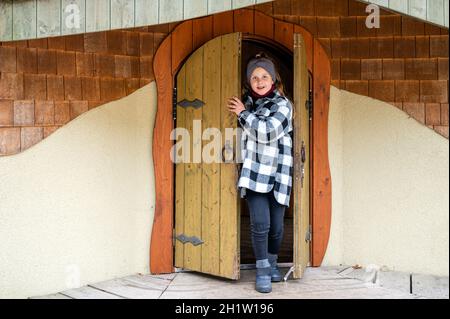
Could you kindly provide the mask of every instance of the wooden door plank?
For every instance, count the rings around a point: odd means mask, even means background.
[[[310,32],[307,31],[307,30],[300,26],[296,25],[294,25],[294,32],[296,33],[300,33],[302,36],[305,43],[306,52],[307,60],[307,66],[309,71],[313,73],[313,38]]]
[[[185,165],[185,221],[184,223],[186,236],[195,236],[202,240],[201,216],[202,204],[202,187],[201,142],[201,134],[202,130],[201,126],[202,112],[202,108],[187,107],[186,112],[186,119],[185,126],[191,137],[191,161]],[[203,76],[203,48],[201,47],[193,53],[186,63],[186,98],[191,101],[197,99],[202,100]],[[202,245],[195,246],[191,243],[186,243],[184,249],[184,266],[191,270],[201,271],[201,257]]]
[[[46,0],[42,1],[37,1],[37,37],[46,37],[55,35],[59,35],[61,31],[60,16],[61,9],[60,7],[60,3],[52,0]]]
[[[226,110],[224,100],[231,95],[239,95],[239,56],[240,34],[231,34],[210,41],[195,51],[185,63],[180,72],[185,72],[185,92],[184,97],[188,100],[201,99],[205,104],[200,108],[186,107],[184,126],[191,137],[191,162],[184,165],[184,195],[184,206],[183,233],[187,236],[196,236],[202,240],[203,244],[194,247],[191,243],[184,244],[183,263],[183,268],[233,279],[239,279],[239,256],[238,252],[239,230],[239,202],[236,189],[237,173],[235,163],[222,164],[222,139],[225,128],[236,128],[237,124],[236,116]],[[211,154],[211,147],[215,158],[202,157],[202,152]],[[233,134],[237,132],[231,131],[230,145],[234,147]],[[177,206],[176,217],[177,221],[182,213]],[[183,75],[179,73],[177,77],[177,84]],[[177,244],[175,255],[182,255],[178,251]],[[201,141],[204,132],[205,141]],[[201,119],[201,123],[193,123]],[[212,129],[208,133],[207,128]]]
[[[311,203],[311,130],[311,121],[309,118],[309,112],[304,111],[305,117],[302,118],[302,134],[304,142],[304,146],[306,155],[306,159],[304,166],[303,189],[305,190],[302,194],[300,199],[301,207],[301,230],[300,239],[302,244],[300,250],[304,254],[301,254],[300,259],[301,263],[303,266],[302,270],[304,271],[306,267],[311,265],[311,242],[312,238],[310,233],[309,236],[310,241],[306,241],[307,232],[312,231],[311,214],[312,216]],[[308,99],[310,85],[308,70],[304,61],[304,69],[305,67],[304,75],[305,77],[304,82],[306,86],[305,91],[306,99]],[[304,275],[302,274],[298,274],[298,278]]]
[[[180,139],[183,139],[181,146],[183,153],[179,154],[184,157],[181,163],[177,159],[175,178],[176,178],[175,185],[175,235],[184,234],[184,215],[185,211],[184,208],[185,196],[184,198],[185,187],[184,183],[186,152],[190,143],[190,139],[186,140],[187,136],[183,136],[177,139],[176,143],[180,143]],[[181,101],[186,98],[186,69],[183,65],[177,76],[177,102]],[[174,239],[175,241],[175,267],[184,268],[184,244],[179,241]],[[176,128],[185,128],[185,108],[177,106],[176,115]],[[174,154],[176,158],[180,159],[178,154]]]
[[[12,0],[6,0],[4,1],[0,1],[0,16],[2,17],[0,20],[0,41],[8,41],[12,40],[13,36],[13,19]]]
[[[297,33],[294,36],[294,100],[295,116],[293,120],[294,132],[294,167],[293,184],[294,206],[294,262],[295,268],[293,278],[301,278],[310,259],[309,252],[309,243],[305,239],[309,224],[309,115],[305,105],[308,95],[309,86],[307,65],[306,44],[301,34]],[[304,171],[303,182],[302,181],[302,167],[301,154],[302,144],[306,152],[306,160],[303,167]]]
[[[13,1],[13,40],[18,40],[36,38],[37,31],[36,28],[36,0],[29,1]]]
[[[86,4],[86,32],[90,32],[101,31],[110,29],[110,15],[104,12],[110,12],[110,0],[89,0]]]
[[[236,184],[238,175],[236,162],[221,164],[221,189],[220,212],[220,223],[221,227],[220,234],[220,274],[225,277],[235,279],[239,279],[239,236],[240,232],[239,225],[239,201]],[[236,115],[229,112],[226,106],[226,102],[229,97],[234,96],[240,97],[240,53],[241,33],[232,33],[222,37],[222,44],[221,73],[222,79],[220,108],[222,128],[221,131],[224,132],[226,128],[236,128],[237,124]],[[225,133],[222,145],[225,145]],[[237,146],[231,142],[234,149]]]
[[[158,0],[135,0],[135,27],[141,26],[154,25],[158,24],[158,20],[159,2]]]
[[[301,103],[304,98],[302,87],[303,78],[301,75],[301,55],[303,40],[298,34],[294,34],[294,54],[293,58],[294,68],[294,106],[293,129],[293,158],[294,162],[293,181],[293,185],[292,194],[294,198],[293,217],[294,218],[293,225],[293,231],[294,241],[293,246],[294,276],[302,273],[300,257],[300,253],[299,249],[301,244],[299,239],[301,230],[300,217],[300,211],[301,205],[300,201],[301,197],[301,156],[300,152],[301,130]]]
[[[203,159],[202,190],[202,232],[204,243],[202,246],[202,272],[213,274],[217,274],[220,267],[220,258],[219,254],[220,250],[219,242],[220,238],[220,176],[221,158],[216,156],[221,154],[221,136],[220,131],[221,121],[219,109],[220,105],[220,97],[221,83],[220,79],[221,65],[220,54],[221,56],[221,42],[219,38],[209,42],[204,45],[204,55],[203,100],[205,104],[203,107],[203,118],[202,123],[203,131],[207,134],[203,143],[203,147],[205,154]],[[208,156],[212,153],[217,157]],[[218,142],[218,146],[214,142]]]

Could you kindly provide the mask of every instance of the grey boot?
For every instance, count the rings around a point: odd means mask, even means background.
[[[263,260],[257,260],[256,263],[256,283],[255,287],[258,292],[263,293],[268,293],[272,291],[271,278],[271,268],[267,258]]]
[[[269,253],[268,256],[268,260],[270,264],[271,270],[271,281],[274,282],[279,282],[282,280],[282,276],[279,270],[277,265],[277,261],[278,255],[273,255]]]

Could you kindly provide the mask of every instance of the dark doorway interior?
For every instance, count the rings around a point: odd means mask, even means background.
[[[246,79],[246,66],[248,61],[256,54],[262,51],[274,60],[283,82],[285,93],[289,100],[293,101],[293,58],[292,53],[282,47],[270,44],[263,40],[256,38],[248,38],[242,40],[242,57],[241,66],[242,84]],[[240,248],[241,264],[254,264],[255,262],[252,246],[250,232],[250,221],[247,203],[245,199],[241,199],[241,221]],[[283,242],[279,256],[279,262],[293,262],[293,196],[291,196],[290,204],[285,213],[284,234]]]

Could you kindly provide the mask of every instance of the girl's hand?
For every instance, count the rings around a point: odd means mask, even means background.
[[[245,106],[243,104],[240,100],[240,99],[234,96],[230,98],[229,97],[227,104],[228,109],[230,112],[234,112],[237,115],[239,115],[239,113],[245,110]]]

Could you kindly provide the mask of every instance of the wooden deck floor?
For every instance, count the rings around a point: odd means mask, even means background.
[[[164,275],[134,275],[89,285],[76,289],[67,290],[60,293],[37,297],[32,299],[185,299],[189,298],[212,299],[264,298],[303,299],[415,299],[420,297],[406,292],[394,289],[387,289],[367,280],[348,277],[342,268],[337,267],[327,268],[322,267],[318,268],[308,268],[305,273],[304,278],[297,280],[290,279],[286,282],[274,283],[272,294],[260,294],[254,290],[254,270],[241,270],[241,280],[233,281],[191,272],[183,272]]]

